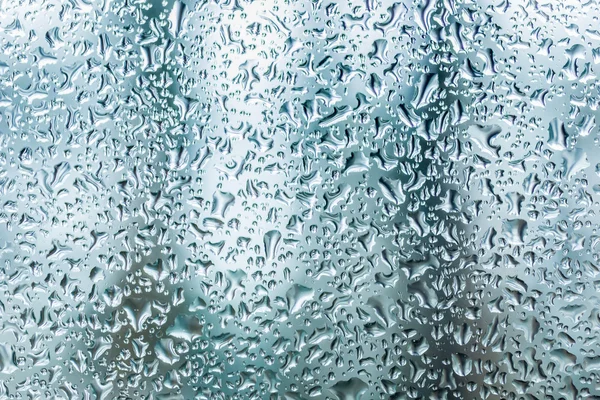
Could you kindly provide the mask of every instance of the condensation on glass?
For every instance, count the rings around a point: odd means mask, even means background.
[[[600,61],[600,4],[594,0],[541,0],[307,1],[3,0],[0,4],[0,399],[181,399],[356,400],[379,399],[600,399],[600,273],[599,246],[600,156],[597,121],[599,98],[597,73]]]

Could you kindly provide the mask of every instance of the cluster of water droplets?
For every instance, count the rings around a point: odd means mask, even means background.
[[[599,3],[592,1],[509,0],[297,1],[3,0],[0,9],[0,399],[338,399],[599,399],[600,266],[599,245],[600,154],[596,116],[600,102],[596,73],[600,59]]]

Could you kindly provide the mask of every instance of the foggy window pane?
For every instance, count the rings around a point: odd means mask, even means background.
[[[600,153],[598,135],[599,1],[501,0],[330,1],[164,0],[0,0],[0,399],[312,400],[423,399],[599,399],[600,259]]]

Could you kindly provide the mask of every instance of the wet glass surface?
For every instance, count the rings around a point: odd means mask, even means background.
[[[0,399],[267,399],[271,400],[462,399],[600,399],[600,262],[599,258],[600,154],[596,116],[600,102],[596,73],[600,59],[599,3],[595,1],[505,0],[309,1],[49,0],[24,1],[0,0]]]

